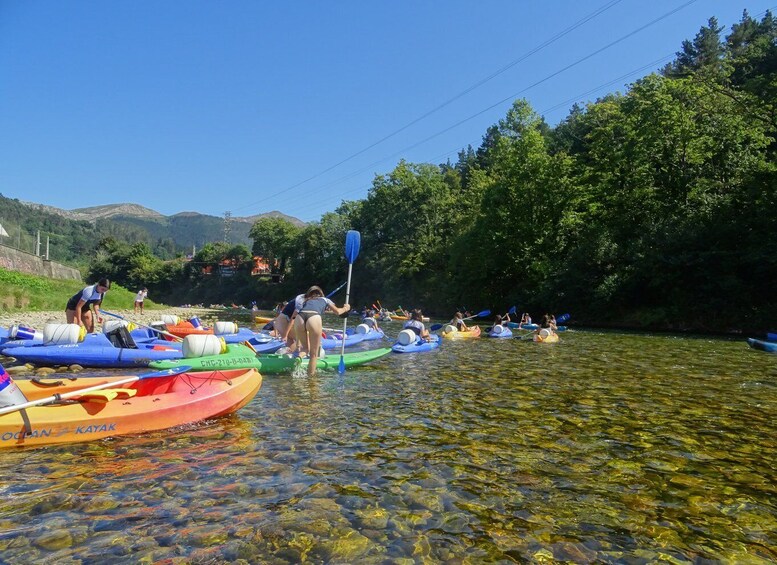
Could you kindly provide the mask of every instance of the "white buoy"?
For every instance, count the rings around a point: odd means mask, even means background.
[[[213,355],[217,355],[226,352],[226,345],[223,339],[217,336],[209,334],[193,334],[185,337],[182,344],[182,352],[184,358],[194,358]]]
[[[164,324],[169,325],[178,325],[180,321],[179,317],[175,315],[168,315],[166,314],[161,316],[161,319]]]
[[[398,342],[402,345],[409,345],[415,342],[417,338],[417,334],[409,329],[405,329],[400,331],[398,335]]]
[[[218,321],[220,322],[215,322],[213,327],[215,336],[216,335],[234,334],[238,333],[238,325],[234,322],[226,322]]]
[[[76,344],[83,340],[86,334],[85,327],[74,324],[47,323],[44,328],[43,337],[43,343],[47,345],[57,345]]]
[[[362,323],[362,324],[357,325],[355,329],[355,333],[360,334],[365,334],[369,333],[370,329],[370,327],[366,324]]]
[[[103,333],[107,334],[121,327],[128,327],[129,323],[124,320],[106,320],[103,324],[102,329]]]

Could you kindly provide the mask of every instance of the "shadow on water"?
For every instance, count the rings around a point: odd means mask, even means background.
[[[777,389],[777,356],[752,351],[741,341],[601,331],[577,331],[565,333],[560,344],[545,345],[513,339],[446,342],[436,352],[390,356],[368,367],[315,376],[267,376],[257,398],[236,415],[170,431],[53,448],[2,452],[0,459],[0,552],[8,563],[78,560],[83,563],[156,561],[177,558],[185,562],[335,562],[384,563],[409,558],[415,561],[551,561],[625,563],[717,561],[763,563],[777,561]]]

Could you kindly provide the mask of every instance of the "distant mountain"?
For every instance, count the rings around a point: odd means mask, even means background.
[[[67,210],[41,204],[11,199],[0,195],[0,220],[10,221],[14,227],[19,226],[32,235],[37,228],[54,235],[72,238],[72,233],[78,233],[81,239],[86,238],[96,242],[102,237],[109,235],[130,243],[145,241],[154,248],[164,241],[169,253],[174,248],[179,251],[190,251],[193,245],[200,249],[206,243],[224,240],[224,218],[190,211],[181,212],[170,216],[166,216],[152,209],[133,203],[114,204]],[[229,238],[232,243],[241,243],[250,247],[253,243],[248,233],[256,220],[265,217],[280,217],[298,226],[306,225],[300,219],[276,211],[247,217],[231,217]],[[73,251],[61,259],[69,260],[80,252]],[[81,253],[86,250],[81,246]]]
[[[144,217],[165,218],[162,214],[156,211],[136,204],[126,203],[121,204],[107,205],[75,209],[70,212],[85,216],[87,220],[92,221],[102,218],[111,218],[117,216],[133,216]]]

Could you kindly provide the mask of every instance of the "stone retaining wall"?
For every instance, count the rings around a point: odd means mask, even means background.
[[[80,271],[77,269],[53,262],[23,251],[0,244],[0,267],[8,270],[22,272],[46,277],[50,278],[83,281]]]

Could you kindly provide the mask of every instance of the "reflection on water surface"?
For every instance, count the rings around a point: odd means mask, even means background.
[[[763,564],[777,560],[777,356],[749,350],[742,341],[577,331],[565,334],[556,346],[502,339],[444,343],[435,353],[388,357],[372,366],[312,378],[267,376],[256,400],[234,416],[177,430],[79,445],[0,452],[0,550],[4,562],[189,562],[344,562],[375,563],[515,561],[597,563],[699,562],[706,559]]]

